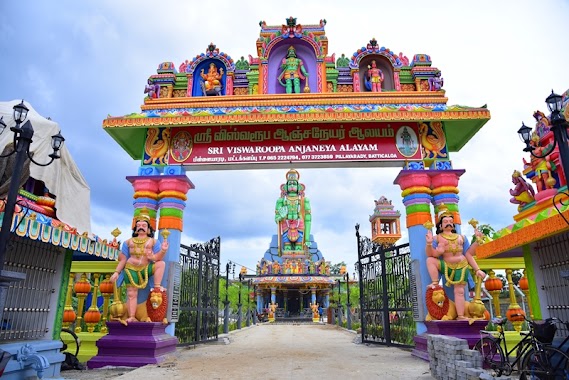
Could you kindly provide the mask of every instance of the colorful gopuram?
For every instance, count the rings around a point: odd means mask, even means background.
[[[173,231],[167,261],[177,261],[176,243],[179,239],[187,191],[194,186],[186,176],[186,170],[276,168],[379,167],[392,166],[402,169],[394,182],[401,187],[412,256],[420,262],[418,291],[422,293],[431,282],[426,267],[425,222],[432,222],[433,208],[437,214],[443,202],[459,230],[462,223],[458,204],[459,180],[464,171],[453,167],[450,155],[460,150],[491,117],[487,106],[475,107],[448,105],[442,74],[427,54],[406,55],[384,46],[375,37],[362,45],[356,41],[352,54],[329,54],[325,20],[312,24],[301,24],[292,16],[279,26],[261,22],[254,54],[235,59],[211,42],[203,51],[193,52],[183,63],[161,62],[155,74],[149,76],[144,90],[146,97],[140,111],[118,117],[110,116],[103,121],[103,127],[133,159],[141,161],[138,176],[128,177],[134,186],[135,210],[148,207],[153,224],[158,219],[158,229],[168,228]],[[292,237],[282,229],[260,264],[258,279],[285,278],[292,284],[292,276],[325,282],[298,286],[299,300],[284,295],[285,284],[277,297],[277,286],[272,283],[260,284],[259,306],[278,310],[287,299],[287,312],[302,312],[314,302],[327,303],[325,290],[328,285],[317,262],[326,264],[310,235],[309,219],[305,213],[303,243],[285,242],[282,236]],[[274,275],[276,261],[282,274]],[[417,332],[426,331],[419,321]],[[313,274],[307,262],[314,262]]]
[[[269,310],[269,321],[273,321],[277,318],[313,319],[314,310],[317,305],[327,308],[329,304],[329,292],[335,281],[330,278],[330,263],[326,262],[311,233],[312,214],[309,200],[305,195],[305,185],[300,182],[300,173],[292,168],[286,174],[286,182],[279,187],[281,191],[275,207],[275,221],[277,225],[277,234],[273,235],[270,246],[257,265],[257,276],[252,280],[256,287],[257,305],[257,312],[262,313]]]

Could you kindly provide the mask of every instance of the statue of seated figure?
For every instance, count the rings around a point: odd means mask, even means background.
[[[223,68],[217,69],[216,65],[212,62],[210,63],[208,72],[204,74],[204,69],[202,69],[200,75],[203,80],[202,87],[203,94],[206,96],[213,95],[221,95],[222,87],[221,80],[224,72]]]

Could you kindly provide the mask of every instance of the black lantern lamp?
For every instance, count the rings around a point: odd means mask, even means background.
[[[522,125],[518,131],[518,135],[519,135],[521,140],[526,144],[526,147],[522,150],[525,152],[531,152],[535,149],[530,144],[531,138],[531,134],[532,130],[531,128],[527,126],[522,122]]]

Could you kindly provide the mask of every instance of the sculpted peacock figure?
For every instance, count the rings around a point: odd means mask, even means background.
[[[147,134],[147,138],[145,144],[145,153],[144,164],[159,165],[163,165],[167,164],[166,160],[166,156],[169,148],[170,142],[170,129],[163,129],[161,136],[159,136],[159,128],[149,128]]]
[[[429,135],[429,126],[425,123],[421,123],[419,126],[419,130],[421,141],[422,146],[424,150],[423,159],[428,158],[447,157],[447,153],[442,152],[446,145],[446,140],[444,131],[441,122],[432,122],[430,126],[431,126],[431,131]]]

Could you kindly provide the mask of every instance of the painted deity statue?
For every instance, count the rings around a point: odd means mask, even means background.
[[[545,155],[545,153],[550,151],[551,147],[543,147],[541,143],[538,135],[534,132],[531,139],[530,144],[535,148],[532,155],[530,164],[534,171],[535,176],[531,180],[536,183],[536,185],[538,192],[554,188],[556,181],[551,173],[556,170],[556,165],[551,159],[551,155],[549,154]]]
[[[125,274],[124,279],[127,289],[127,299],[126,303],[127,307],[128,318],[125,322],[133,322],[138,320],[135,317],[137,305],[138,289],[145,289],[148,285],[151,276],[153,276],[153,289],[165,290],[161,287],[161,283],[165,269],[165,263],[163,259],[168,249],[168,242],[165,240],[161,243],[153,237],[155,232],[150,225],[150,217],[144,208],[137,217],[135,221],[132,237],[123,243],[116,270],[110,278],[111,282],[116,282],[121,272]]]
[[[299,183],[299,172],[291,168],[286,175],[286,183],[281,185],[281,197],[277,200],[275,210],[275,221],[278,225],[279,250],[279,254],[287,252],[303,252],[305,247],[310,248],[311,211],[309,199],[304,196],[304,185]]]
[[[214,90],[221,87],[221,81],[224,71],[222,67],[219,68],[219,72],[214,62],[210,63],[208,72],[204,74],[204,69],[202,69],[200,75],[204,82],[205,90],[207,91]]]
[[[371,85],[371,91],[374,92],[381,92],[381,87],[382,83],[384,80],[384,76],[382,71],[378,68],[375,60],[371,61],[371,66],[368,66],[368,70],[367,74],[369,79],[370,79]]]
[[[152,79],[148,79],[147,84],[145,87],[144,93],[149,95],[147,96],[152,99],[159,98],[160,96],[160,85],[158,84],[153,83]]]
[[[441,72],[437,71],[434,77],[430,77],[428,80],[429,88],[430,91],[437,91],[441,90],[444,83],[443,79],[441,76]]]
[[[534,117],[536,121],[536,125],[535,130],[537,134],[540,139],[543,137],[550,131],[551,125],[550,121],[544,113],[538,110],[534,112],[533,117]]]
[[[428,286],[433,289],[438,288],[439,280],[439,273],[442,273],[445,285],[454,287],[454,300],[458,320],[468,319],[465,313],[465,289],[470,275],[468,265],[474,269],[476,276],[484,279],[486,275],[479,267],[473,257],[477,246],[481,244],[483,237],[483,233],[475,228],[476,241],[470,245],[468,239],[463,235],[456,233],[453,214],[449,212],[446,206],[441,204],[438,211],[436,230],[436,235],[434,237],[429,227],[427,230],[426,239],[427,270],[433,283]]]
[[[281,65],[282,71],[278,78],[279,83],[286,88],[286,93],[289,94],[293,92],[296,93],[300,93],[300,81],[307,79],[309,75],[305,68],[302,60],[297,57],[295,47],[290,46],[287,53],[287,58],[283,59]],[[305,89],[308,88],[305,92],[309,92],[308,84],[306,84]],[[283,77],[285,81],[283,84]]]
[[[518,211],[527,204],[532,202],[535,198],[535,192],[533,188],[530,184],[525,181],[520,172],[516,170],[512,175],[512,182],[515,186],[514,189],[510,189],[510,194],[512,197],[509,203],[518,204]]]

